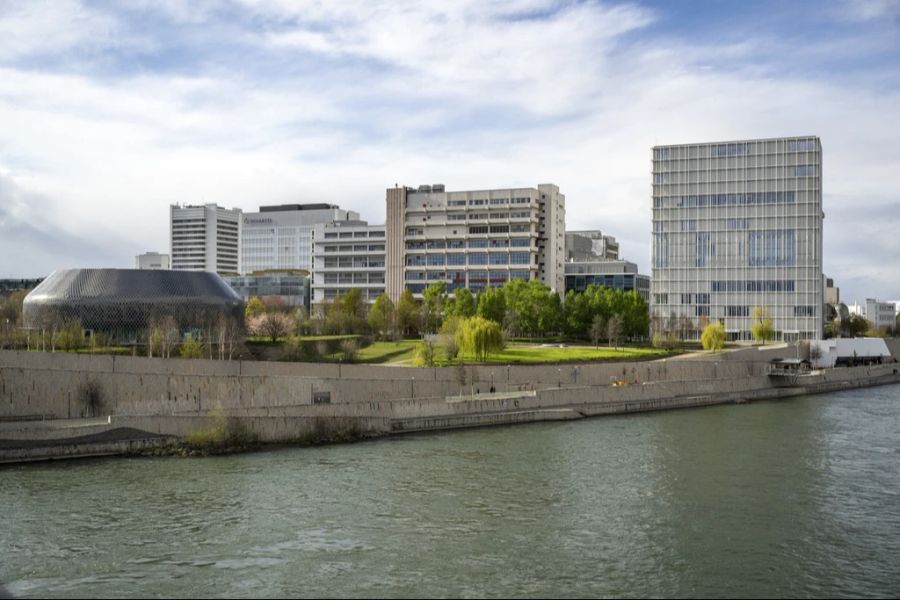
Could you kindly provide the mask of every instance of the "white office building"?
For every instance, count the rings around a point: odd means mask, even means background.
[[[395,302],[405,288],[418,295],[432,282],[445,281],[449,292],[463,286],[477,293],[489,287],[501,286],[510,279],[538,279],[560,294],[564,292],[565,197],[554,184],[542,184],[534,188],[514,188],[468,191],[446,191],[442,183],[414,188],[398,187],[387,190],[386,291]]]
[[[341,209],[335,205],[320,203],[318,204],[292,204],[260,207],[260,211],[256,213],[245,213],[243,217],[241,242],[242,248],[241,273],[246,274],[269,270],[293,270],[300,269],[311,273],[313,266],[313,231],[316,225],[340,220],[359,220],[359,213]]]
[[[339,294],[343,296],[352,289],[360,289],[364,300],[371,303],[385,291],[385,225],[368,225],[365,221],[353,220],[344,220],[315,225],[314,240],[314,261],[312,281],[312,302],[313,306],[332,300]]]
[[[144,270],[150,269],[153,270],[170,270],[170,257],[168,254],[153,252],[148,252],[135,256],[135,269]]]
[[[238,274],[240,262],[241,218],[242,211],[238,209],[226,209],[213,204],[203,205],[171,205],[170,210],[170,231],[171,269],[179,270],[216,272],[220,274]]]
[[[875,330],[881,330],[889,328],[894,328],[896,324],[897,308],[894,302],[881,302],[876,299],[871,298],[867,298],[863,304],[855,304],[848,307],[850,314],[855,314],[863,317],[870,322]]]
[[[803,137],[662,146],[653,147],[652,185],[653,189],[651,319],[656,329],[672,318],[689,321],[695,338],[706,322],[723,322],[729,339],[750,341],[753,309],[762,306],[773,320],[777,340],[822,338],[823,300],[822,247],[822,157],[820,140],[814,136]]]
[[[588,230],[584,231],[565,231],[565,240],[566,262],[606,260],[619,260],[619,245],[614,236],[604,235],[600,230]]]

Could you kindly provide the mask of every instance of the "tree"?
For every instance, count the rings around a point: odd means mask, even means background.
[[[355,361],[359,349],[359,345],[356,339],[349,338],[341,341],[341,352],[343,362],[351,363]]]
[[[368,323],[372,331],[376,336],[380,336],[384,339],[390,336],[390,332],[394,329],[395,308],[393,303],[386,293],[382,293],[376,299],[369,311],[368,318]]]
[[[251,296],[245,306],[245,317],[248,319],[258,316],[266,312],[266,307],[262,300],[257,296]]]
[[[865,335],[869,328],[869,323],[863,316],[854,314],[846,320],[846,332],[849,337],[859,337]]]
[[[444,306],[446,302],[446,281],[436,281],[427,286],[423,292],[423,301],[421,307],[422,321],[421,319],[422,329],[427,333],[436,333],[440,327],[443,317]]]
[[[759,342],[764,344],[774,338],[774,327],[772,319],[769,316],[766,307],[760,306],[755,306],[752,311],[753,323],[751,327],[751,332],[754,338]]]
[[[408,289],[404,289],[397,304],[396,311],[397,326],[403,335],[408,337],[417,334],[419,327],[419,321],[418,306],[412,292]]]
[[[476,313],[477,307],[475,298],[469,289],[464,287],[460,287],[455,290],[454,297],[447,310],[447,316],[458,316],[464,318],[473,317]]]
[[[704,329],[701,335],[701,341],[702,345],[705,350],[716,351],[721,350],[724,346],[726,335],[724,327],[720,322],[718,322],[707,325]]]
[[[290,316],[281,312],[268,312],[253,319],[250,324],[250,332],[255,335],[263,336],[269,338],[273,344],[277,342],[278,338],[289,334],[294,328],[294,322]]]
[[[610,344],[618,348],[620,339],[621,339],[624,329],[624,321],[621,315],[615,313],[609,320],[607,326],[607,333]]]
[[[359,288],[353,288],[343,297],[343,313],[345,317],[345,321],[342,329],[343,333],[361,333],[366,323],[366,305]]]
[[[499,323],[476,316],[462,322],[457,333],[457,343],[462,352],[473,355],[478,361],[484,361],[491,354],[503,349],[503,337]]]
[[[477,306],[476,315],[495,322],[499,324],[503,323],[507,308],[504,291],[500,288],[489,288],[479,294],[477,300]]]
[[[598,314],[593,317],[590,333],[591,333],[591,339],[595,346],[595,347],[599,347],[599,341],[606,335],[607,323],[605,318],[602,315]]]

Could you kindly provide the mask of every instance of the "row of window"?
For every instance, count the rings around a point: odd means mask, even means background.
[[[804,165],[769,167],[746,167],[739,170],[735,169],[714,171],[689,171],[683,170],[667,172],[654,172],[653,177],[653,183],[659,185],[671,183],[707,183],[713,181],[723,182],[727,180],[754,180],[776,179],[788,177],[812,177],[817,174],[816,165]]]
[[[525,252],[493,253],[476,252],[472,253],[430,254],[425,255],[417,254],[406,254],[406,266],[432,266],[455,265],[520,264],[529,264],[531,260],[531,253]]]
[[[472,199],[468,200],[468,206],[496,205],[515,204],[526,204],[531,202],[531,198],[525,197],[516,197],[512,198]],[[459,200],[447,200],[447,206],[467,206],[467,200],[458,199]]]
[[[477,238],[467,240],[463,239],[408,241],[406,243],[406,250],[454,249],[471,248],[495,248],[518,247],[529,247],[531,244],[531,238],[506,238],[498,239]]]
[[[654,208],[677,207],[737,206],[794,203],[796,196],[794,191],[784,191],[782,192],[765,192],[730,194],[708,194],[664,197],[658,196],[654,198]]]
[[[327,232],[323,235],[325,239],[340,239],[355,238],[378,237],[384,237],[384,231],[358,231],[356,232]]]
[[[406,279],[406,287],[414,293],[421,293],[430,282],[439,281],[446,281],[448,291],[452,291],[458,288],[467,287],[474,292],[484,291],[488,286],[495,287],[501,286],[507,281],[513,279],[520,279],[527,280],[531,278],[531,273],[526,270],[510,270],[508,271],[471,271],[467,273],[463,271],[433,272],[407,272]]]
[[[724,157],[748,155],[753,154],[754,143],[748,142],[736,142],[738,143],[716,144],[707,145],[708,153],[699,153],[709,157]],[[788,140],[785,146],[785,152],[805,152],[817,150],[817,144],[815,139],[805,139],[801,140]],[[667,160],[673,157],[672,147],[654,148],[654,159],[659,160]],[[768,153],[765,146],[766,142],[758,142],[758,148],[763,151],[758,153]]]

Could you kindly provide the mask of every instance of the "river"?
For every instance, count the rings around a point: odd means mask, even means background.
[[[896,597],[900,591],[900,384],[786,400],[574,421],[404,436],[347,445],[284,449],[204,459],[160,458],[97,459],[0,468],[0,584],[17,597],[82,597],[336,597],[539,597],[651,596],[662,597]]]

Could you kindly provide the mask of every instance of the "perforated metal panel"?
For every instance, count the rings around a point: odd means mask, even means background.
[[[120,339],[139,337],[153,320],[171,316],[183,331],[208,328],[222,317],[233,317],[239,324],[243,318],[243,301],[216,273],[154,270],[110,269],[75,269],[55,271],[24,298],[23,317],[25,327],[31,329],[44,329],[66,321],[79,320],[83,328],[109,333]]]

